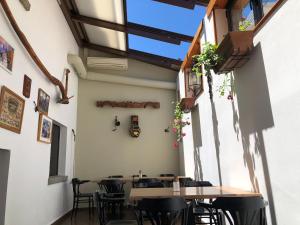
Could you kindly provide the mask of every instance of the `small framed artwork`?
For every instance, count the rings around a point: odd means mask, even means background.
[[[37,139],[40,143],[41,142],[49,144],[51,143],[52,135],[52,129],[53,121],[47,116],[41,113],[40,113],[39,117],[38,130],[38,135]]]
[[[32,80],[26,75],[24,75],[23,88],[23,95],[24,97],[28,98],[30,97],[31,87]]]
[[[48,115],[49,104],[50,100],[50,96],[40,88],[38,90],[38,100],[37,107],[38,111],[44,114]]]
[[[0,38],[0,67],[4,68],[7,71],[11,73],[12,72],[14,56],[14,48],[11,47],[5,40],[1,35]]]
[[[18,133],[21,133],[22,122],[23,118],[24,108],[25,104],[25,100],[15,93],[6,87],[4,85],[1,90],[0,101],[0,127],[4,128],[11,131]]]

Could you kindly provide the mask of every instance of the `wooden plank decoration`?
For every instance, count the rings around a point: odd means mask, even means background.
[[[69,102],[69,97],[67,96],[67,92],[62,82],[55,77],[50,74],[50,73],[38,57],[37,55],[28,41],[26,37],[19,27],[6,1],[7,0],[0,0],[0,2],[5,13],[13,28],[20,40],[31,57],[36,64],[43,73],[48,79],[50,82],[59,87],[62,96],[61,98],[58,102],[62,104],[68,104]]]
[[[158,102],[138,102],[126,101],[122,102],[112,101],[97,101],[96,104],[97,107],[101,107],[102,108],[107,105],[108,106],[112,107],[129,108],[142,108],[151,107],[155,109],[159,109],[160,107],[160,103]]]

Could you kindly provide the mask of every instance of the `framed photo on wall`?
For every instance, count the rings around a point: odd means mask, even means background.
[[[41,113],[40,113],[39,117],[38,130],[38,134],[37,139],[40,143],[41,142],[49,144],[51,143],[52,135],[52,127],[53,123],[52,119],[51,119],[47,116]]]
[[[0,101],[0,127],[4,128],[11,131],[18,133],[21,133],[21,130],[23,117],[25,102],[25,100],[11,90],[4,86],[3,86],[1,90]]]
[[[2,36],[0,36],[0,67],[4,68],[7,71],[11,73],[12,71],[14,56],[14,48],[8,44]]]
[[[38,90],[38,101],[37,105],[38,111],[46,115],[48,115],[48,112],[50,100],[50,96],[44,91],[40,88]]]

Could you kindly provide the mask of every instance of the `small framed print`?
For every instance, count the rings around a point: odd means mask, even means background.
[[[30,97],[31,87],[32,80],[26,75],[24,75],[23,88],[23,95],[24,97],[28,98]]]
[[[4,85],[1,90],[0,101],[0,127],[7,129],[16,133],[21,133],[21,130],[23,117],[25,102],[25,100],[15,93],[6,87]]]
[[[0,37],[0,67],[4,68],[4,69],[10,73],[12,72],[14,57],[14,48],[7,43],[5,39],[1,36]]]
[[[44,114],[47,115],[48,115],[48,112],[50,100],[50,96],[44,91],[40,88],[38,90],[38,99],[37,108],[39,112]]]
[[[40,143],[41,142],[49,144],[51,143],[52,135],[52,129],[53,123],[52,119],[51,119],[47,116],[41,113],[40,113],[39,117],[38,130],[38,135],[37,139]]]

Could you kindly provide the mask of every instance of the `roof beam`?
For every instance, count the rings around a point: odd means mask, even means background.
[[[153,0],[159,2],[176,6],[181,7],[188,9],[194,9],[195,5],[207,6],[209,2],[209,0]]]
[[[181,41],[190,42],[194,39],[192,38],[194,37],[186,35],[168,31],[160,29],[142,25],[134,23],[128,22],[127,25],[120,24],[90,17],[85,16],[76,14],[72,14],[71,17],[72,20],[77,22],[105,28],[136,35],[161,41],[179,45]]]
[[[179,71],[182,61],[166,57],[156,55],[139,51],[131,49],[128,49],[128,51],[124,51],[117,49],[112,48],[99,45],[86,42],[83,42],[83,47],[96,50],[107,53],[123,57],[126,57],[138,60],[147,63],[173,70],[178,71]]]

